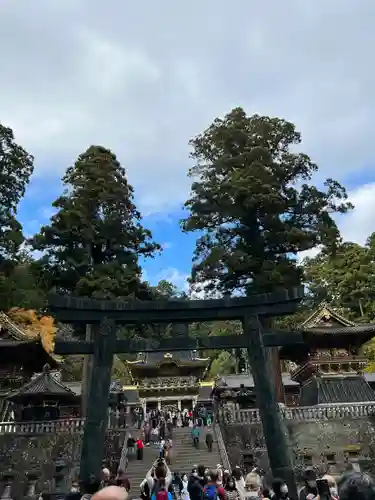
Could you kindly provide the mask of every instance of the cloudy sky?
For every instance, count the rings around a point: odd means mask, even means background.
[[[110,147],[128,169],[130,182],[135,186],[138,204],[145,216],[145,222],[165,249],[162,256],[146,265],[147,277],[154,282],[163,277],[182,287],[190,270],[195,238],[180,234],[178,225],[182,204],[188,193],[189,139],[209,125],[213,119],[240,105],[248,112],[279,116],[294,122],[303,135],[303,148],[321,167],[320,178],[331,176],[342,182],[348,189],[357,210],[339,221],[344,238],[362,243],[375,226],[375,67],[372,62],[375,43],[375,0],[265,0],[261,2],[238,0],[231,2],[220,0],[158,1],[40,0],[33,2],[2,0],[0,7],[0,121],[14,129],[17,141],[35,155],[35,175],[20,209],[20,216],[27,234],[33,233],[49,219],[51,202],[60,191],[59,179],[67,166],[92,143]]]

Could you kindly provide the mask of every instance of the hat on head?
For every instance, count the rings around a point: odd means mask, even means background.
[[[303,479],[306,481],[313,481],[317,479],[317,477],[316,472],[312,469],[306,469],[303,474]]]

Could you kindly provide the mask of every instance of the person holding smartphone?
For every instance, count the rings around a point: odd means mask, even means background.
[[[328,488],[329,490],[330,498],[334,500],[338,500],[339,496],[338,495],[338,491],[337,484],[334,478],[330,475],[327,474],[323,476],[322,479],[323,480],[327,481]]]
[[[306,469],[303,474],[303,478],[305,483],[305,485],[301,490],[299,494],[299,500],[312,500],[318,495],[317,484],[317,479],[315,471],[312,469]]]

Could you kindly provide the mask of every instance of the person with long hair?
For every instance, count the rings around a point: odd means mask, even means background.
[[[181,494],[180,496],[181,500],[190,500],[190,496],[188,490],[188,478],[187,474],[183,474],[182,477],[182,485]]]
[[[224,489],[225,489],[225,492],[226,500],[240,500],[240,495],[238,491],[237,491],[235,479],[231,476],[229,476],[226,481]]]

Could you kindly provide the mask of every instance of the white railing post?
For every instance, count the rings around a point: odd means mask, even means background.
[[[283,419],[294,421],[309,421],[328,420],[350,418],[356,419],[371,416],[375,416],[375,404],[371,402],[363,402],[361,403],[324,404],[308,407],[284,407],[280,409],[281,414]],[[260,417],[258,409],[248,409],[234,410],[232,413],[232,423],[251,424],[249,423],[260,422]]]

